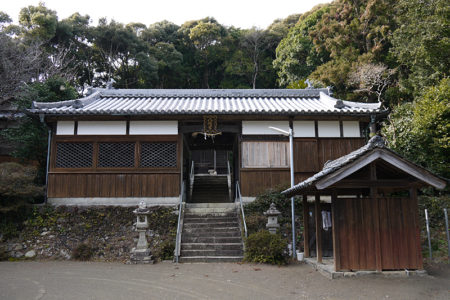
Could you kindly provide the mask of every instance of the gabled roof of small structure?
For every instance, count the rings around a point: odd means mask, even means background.
[[[318,190],[324,189],[332,185],[369,164],[377,159],[382,159],[414,177],[438,189],[444,189],[448,181],[432,173],[424,168],[406,160],[398,154],[387,147],[382,137],[376,135],[368,141],[366,145],[350,153],[335,160],[326,162],[323,169],[311,177],[282,192],[285,196],[291,196],[299,193],[304,190],[314,187]]]
[[[51,115],[144,115],[231,114],[286,115],[311,114],[360,115],[367,115],[387,112],[381,108],[381,103],[363,103],[344,101],[331,97],[329,89],[310,89],[195,89],[94,89],[92,94],[80,99],[49,103],[33,102],[33,106],[30,112]]]

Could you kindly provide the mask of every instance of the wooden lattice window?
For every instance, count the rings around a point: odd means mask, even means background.
[[[141,143],[141,148],[140,167],[176,167],[177,163],[177,144],[168,142],[154,142],[150,143]]]
[[[113,142],[109,143],[98,143],[99,150],[98,157],[98,167],[106,168],[110,168],[121,167],[119,168],[127,167],[129,168],[134,167],[135,155],[135,143],[120,143]]]
[[[55,168],[88,168],[92,167],[93,147],[93,143],[56,143],[56,155]]]

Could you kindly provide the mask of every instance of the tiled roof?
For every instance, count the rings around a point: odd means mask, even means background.
[[[131,89],[95,89],[91,95],[81,99],[50,103],[44,103],[34,102],[31,112],[35,113],[57,115],[175,115],[198,114],[248,114],[271,115],[320,114],[353,114],[364,115],[384,112],[379,103],[372,104],[344,101],[330,97],[328,89],[308,89],[300,90],[286,89],[234,90],[192,90],[174,89],[170,90],[158,89],[135,90]]]
[[[377,149],[382,149],[391,153],[398,157],[403,159],[400,155],[395,152],[387,147],[383,138],[377,135],[376,135],[370,139],[367,144],[360,148],[348,154],[334,160],[326,162],[322,170],[311,177],[284,191],[281,193],[287,196],[291,196],[296,194],[303,190],[307,189],[315,185],[318,181],[326,176],[331,174],[350,164],[359,158],[362,157],[368,153]],[[411,162],[408,162],[412,165],[427,172],[432,176],[435,176],[445,181],[449,181],[446,179],[435,175],[422,167],[415,164]]]

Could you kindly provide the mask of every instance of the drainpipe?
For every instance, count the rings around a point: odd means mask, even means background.
[[[369,130],[370,130],[369,134],[369,138],[370,138],[376,135],[376,115],[371,115],[370,118],[371,120],[369,126]]]
[[[48,127],[48,140],[47,151],[46,168],[45,187],[44,204],[47,204],[48,196],[48,179],[49,169],[49,165],[51,142],[51,129],[45,122],[43,114],[39,115],[40,119],[40,121]]]

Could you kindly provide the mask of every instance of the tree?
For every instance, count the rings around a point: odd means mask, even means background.
[[[388,87],[392,80],[392,77],[396,70],[389,69],[386,65],[379,63],[380,64],[366,63],[367,64],[359,65],[354,71],[350,73],[348,80],[348,84],[357,86],[356,92],[360,92],[365,93],[370,95],[373,94],[377,97],[377,102],[382,102],[382,96],[386,88]]]
[[[203,88],[210,88],[209,81],[210,73],[210,69],[211,65],[216,61],[217,56],[215,57],[216,48],[220,46],[222,38],[226,36],[226,32],[225,28],[213,19],[211,19],[206,22],[202,21],[198,22],[195,26],[190,29],[189,33],[189,37],[193,44],[199,51],[200,56],[198,60],[198,64],[203,67]]]
[[[251,84],[254,90],[256,87],[257,78],[260,72],[265,71],[262,67],[263,62],[265,57],[265,52],[273,46],[272,41],[269,36],[267,31],[255,28],[252,28],[246,32],[242,38],[241,42],[241,46],[250,59],[252,66]]]
[[[38,175],[38,180],[43,183],[45,176],[46,159],[47,149],[47,127],[38,119],[34,117],[24,117],[17,128],[4,129],[1,133],[8,141],[16,145],[16,149],[12,155],[25,161],[37,161],[39,166]],[[17,97],[16,104],[20,110],[31,108],[32,101],[47,102],[52,102],[72,99],[76,99],[78,96],[75,89],[67,83],[64,79],[58,78],[51,78],[43,83],[38,82],[31,84],[25,86]]]
[[[420,94],[425,87],[438,84],[441,79],[449,76],[450,64],[450,58],[449,54],[450,44],[449,18],[450,8],[448,1],[442,0],[400,0],[397,7],[397,22],[402,25],[392,34],[392,47],[390,51],[402,67],[400,70],[400,88],[415,94]]]
[[[329,60],[329,55],[327,51],[324,51],[320,48],[315,46],[309,32],[314,30],[316,25],[320,20],[323,14],[329,11],[331,5],[320,5],[315,7],[309,12],[301,16],[298,23],[291,29],[286,37],[281,41],[276,49],[276,58],[273,62],[273,66],[277,70],[279,85],[284,86],[305,79],[320,65]]]
[[[123,88],[147,88],[151,87],[151,82],[157,77],[157,61],[148,53],[148,49],[142,40],[137,37],[134,30],[130,27],[126,28],[123,24],[113,21],[107,23],[106,19],[101,19],[93,34],[93,47],[96,66],[97,85],[103,85],[113,77],[116,82],[116,86]]]
[[[58,20],[56,12],[47,8],[44,3],[40,2],[37,6],[29,6],[25,8],[22,8],[19,14],[19,23],[23,29],[22,33],[24,37],[31,40],[38,39],[44,42],[48,42],[52,38],[53,38],[56,32]]]
[[[383,132],[387,139],[390,147],[407,158],[447,178],[450,176],[450,101],[448,96],[450,93],[450,79],[446,78],[441,80],[439,85],[428,88],[423,95],[418,98],[415,102],[403,104],[394,109],[390,116],[389,121],[383,129]]]
[[[24,82],[29,82],[34,78],[39,77],[39,67],[41,64],[42,52],[40,48],[40,44],[37,43],[27,46],[22,45],[18,40],[13,39],[0,31],[0,104],[13,98],[19,91]]]

